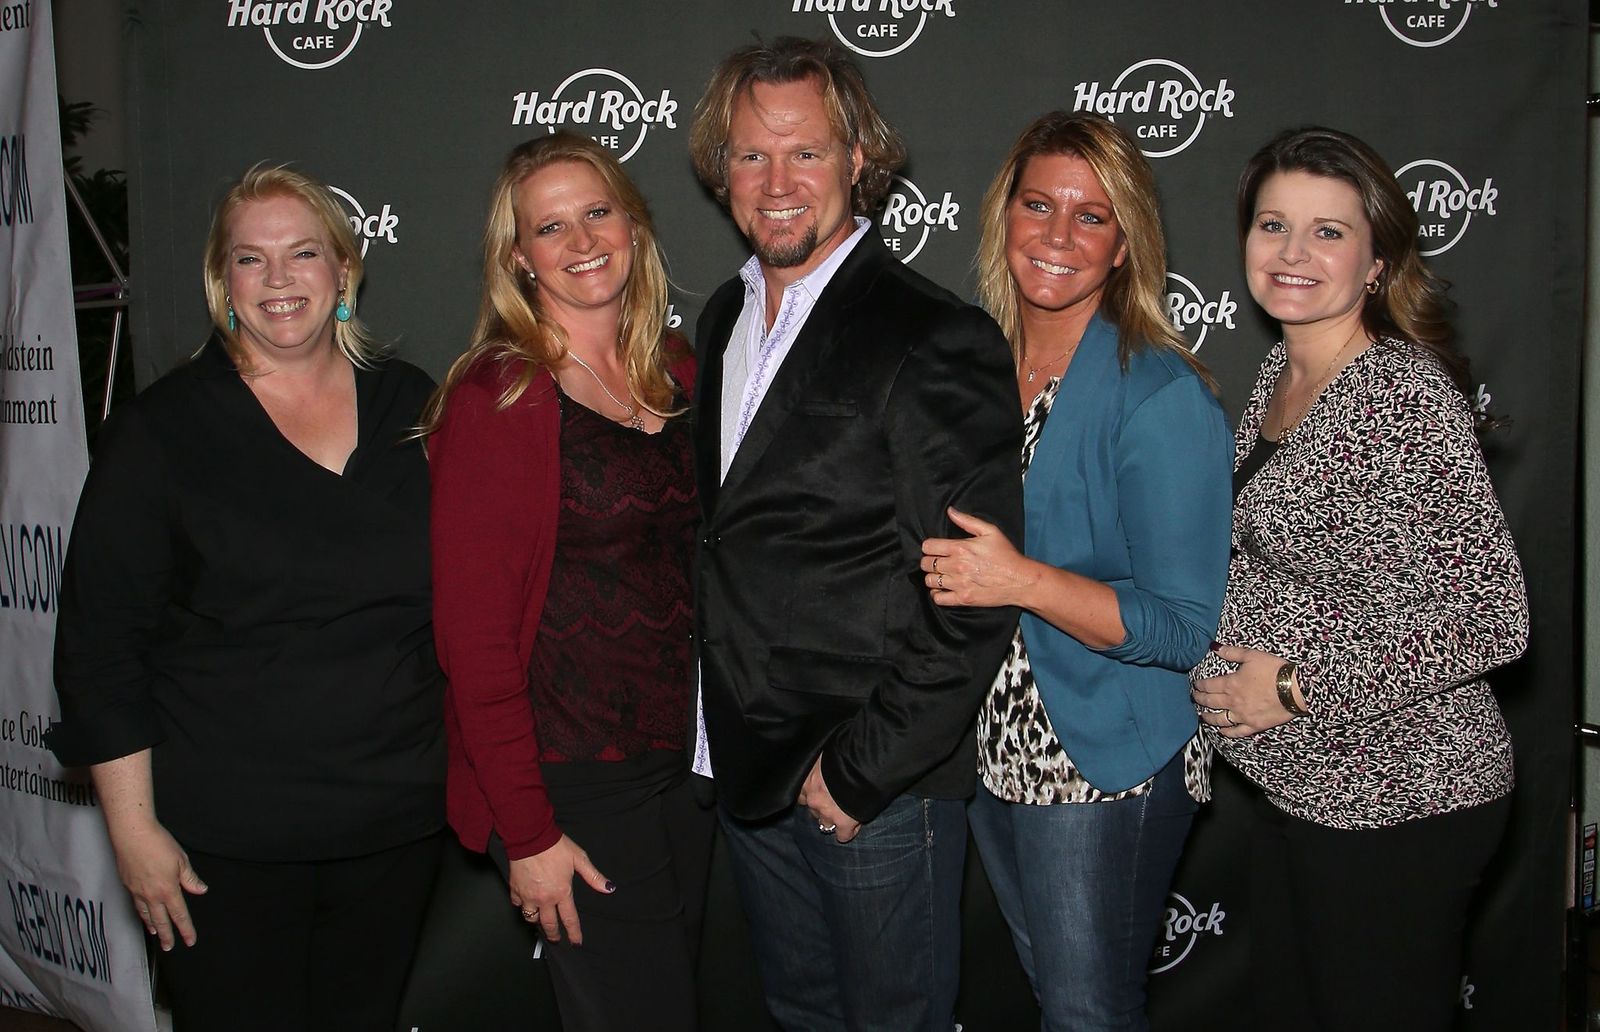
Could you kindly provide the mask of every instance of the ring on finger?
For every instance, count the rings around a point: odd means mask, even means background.
[[[834,834],[837,830],[837,825],[833,823],[826,824],[819,822],[818,827],[818,832],[824,835]]]
[[[944,579],[944,574],[938,574],[937,585],[937,590],[945,590]]]
[[[940,557],[937,556],[932,559],[932,572],[938,574],[938,563]]]
[[[1228,728],[1240,726],[1240,722],[1236,720],[1231,712],[1231,709],[1224,709],[1222,712],[1226,719]]]

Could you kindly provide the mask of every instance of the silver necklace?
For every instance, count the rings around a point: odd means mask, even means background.
[[[634,429],[641,431],[645,430],[646,424],[637,407],[623,402],[614,395],[595,371],[582,358],[569,348],[568,355],[589,373],[605,394],[614,404],[625,411],[626,415],[621,422]]]

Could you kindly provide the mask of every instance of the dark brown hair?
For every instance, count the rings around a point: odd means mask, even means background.
[[[1474,392],[1468,358],[1455,346],[1446,283],[1424,265],[1417,242],[1418,216],[1387,163],[1373,148],[1351,134],[1316,126],[1281,131],[1249,160],[1240,178],[1237,197],[1237,224],[1241,249],[1253,225],[1258,193],[1267,179],[1276,174],[1296,171],[1345,182],[1356,191],[1371,229],[1374,254],[1385,262],[1374,293],[1366,296],[1361,314],[1364,327],[1374,338],[1392,337],[1415,342],[1433,355],[1469,402]]]

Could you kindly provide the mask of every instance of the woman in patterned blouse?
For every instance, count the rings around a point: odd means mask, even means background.
[[[984,197],[979,294],[1012,343],[1025,436],[1021,459],[1028,526],[1022,553],[991,525],[952,509],[950,518],[972,537],[925,541],[922,565],[934,601],[942,605],[1019,606],[1021,626],[978,716],[980,789],[969,813],[981,856],[1050,1030],[1145,1029],[1145,975],[1168,887],[1198,801],[1208,796],[1207,761],[1188,694],[1187,668],[1204,654],[1220,610],[1227,559],[1227,426],[1207,376],[1165,316],[1165,245],[1152,172],[1133,141],[1102,117],[1055,112],[1026,128]]]
[[[1195,699],[1218,750],[1260,788],[1251,835],[1252,994],[1259,1029],[1446,1030],[1452,1021],[1467,904],[1504,827],[1512,784],[1511,742],[1483,674],[1521,654],[1529,631],[1521,569],[1475,438],[1466,361],[1451,345],[1441,283],[1420,263],[1415,212],[1382,159],[1360,140],[1334,130],[1306,129],[1281,134],[1251,159],[1239,183],[1238,220],[1250,293],[1282,327],[1283,340],[1266,357],[1237,433],[1232,563],[1216,650],[1195,669]]]

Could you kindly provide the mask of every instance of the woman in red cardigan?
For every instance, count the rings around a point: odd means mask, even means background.
[[[692,687],[689,557],[697,512],[686,411],[695,371],[685,341],[665,333],[666,279],[646,203],[608,150],[588,139],[557,133],[514,148],[496,185],[486,230],[483,297],[472,343],[452,367],[425,417],[433,479],[432,527],[437,645],[447,676],[448,814],[464,846],[495,856],[523,919],[541,926],[566,1029],[695,1029],[693,965],[713,824],[689,791],[685,753]]]

